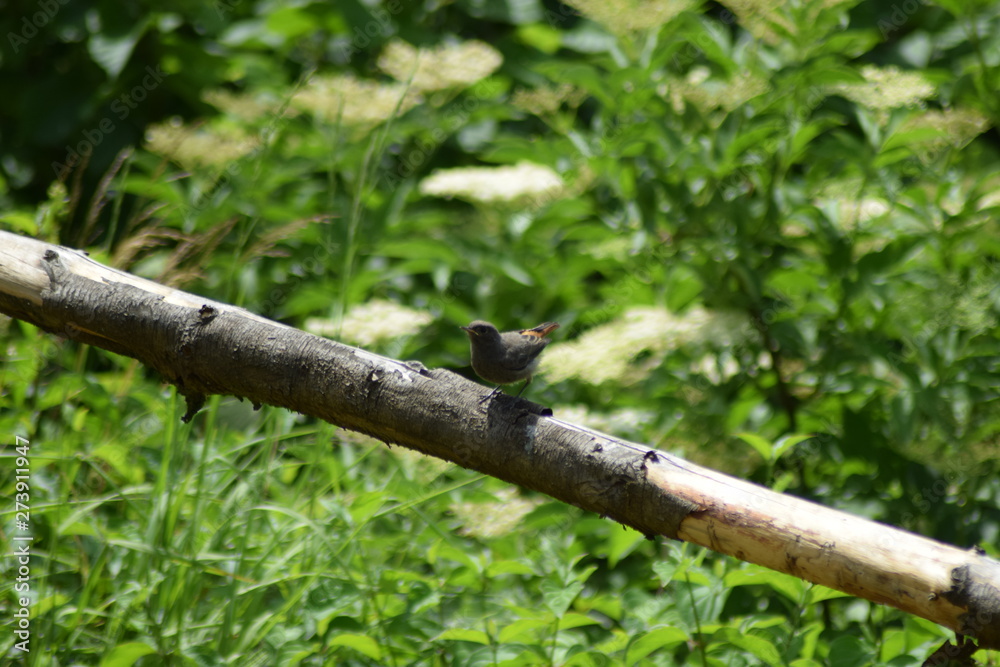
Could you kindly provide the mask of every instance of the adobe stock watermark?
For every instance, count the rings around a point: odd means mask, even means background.
[[[270,317],[274,315],[277,310],[286,303],[290,295],[296,291],[300,285],[305,284],[312,276],[320,276],[325,274],[332,258],[337,254],[338,246],[324,240],[313,246],[312,254],[304,259],[299,265],[299,270],[291,274],[287,281],[280,285],[276,285],[267,293],[266,298],[258,305],[258,312]],[[325,217],[321,215],[317,220]]]
[[[213,5],[219,18],[223,19],[227,18],[227,14],[232,13],[235,7],[241,4],[243,0],[216,0]]]
[[[32,637],[30,615],[30,607],[33,600],[30,596],[33,583],[32,570],[32,545],[34,538],[30,516],[31,510],[31,466],[30,451],[31,443],[25,438],[15,435],[13,448],[15,456],[13,460],[15,467],[13,503],[9,509],[14,511],[14,530],[10,537],[14,562],[12,566],[13,590],[16,595],[14,599],[17,607],[12,613],[11,623],[16,640],[13,646],[16,653],[29,653]]]
[[[550,9],[546,8],[544,14],[544,18],[550,27],[556,28],[568,20],[573,19],[578,19],[582,17],[581,13],[572,7],[564,3],[559,3],[555,9]]]
[[[902,2],[891,5],[891,12],[887,15],[881,15],[876,23],[883,40],[887,39],[892,33],[900,30],[917,11],[926,4],[925,0],[905,0]]]
[[[18,53],[21,46],[25,45],[38,34],[40,30],[49,24],[63,6],[68,4],[69,0],[40,0],[37,4],[39,10],[30,15],[23,15],[20,26],[20,33],[8,32],[7,37],[14,53]]]
[[[188,215],[197,214],[212,204],[215,197],[221,190],[229,185],[243,170],[246,166],[260,155],[290,120],[288,115],[279,112],[271,115],[266,127],[262,130],[251,140],[253,147],[251,151],[239,159],[230,160],[221,174],[209,187],[199,192],[193,203],[184,207]]]
[[[381,6],[375,7],[371,10],[372,19],[362,26],[355,26],[352,33],[341,37],[334,49],[337,55],[336,60],[342,64],[349,63],[353,55],[370,46],[374,40],[389,33],[392,28],[391,19],[402,11],[403,7],[401,0],[390,0]]]
[[[118,129],[116,122],[123,122],[167,77],[160,65],[145,67],[146,74],[138,84],[114,99],[110,105],[111,114],[104,117],[94,126],[83,131],[83,139],[75,144],[66,146],[66,156],[63,162],[54,161],[51,166],[58,180],[62,180],[83,158],[92,154],[93,150],[103,142],[106,137]]]
[[[403,181],[413,176],[428,161],[430,157],[447,139],[464,126],[484,101],[488,100],[500,92],[502,88],[501,83],[487,79],[478,82],[469,89],[469,95],[458,101],[451,107],[442,123],[431,131],[429,138],[417,138],[413,147],[397,159],[394,169],[383,174],[378,180],[388,189],[395,190]]]

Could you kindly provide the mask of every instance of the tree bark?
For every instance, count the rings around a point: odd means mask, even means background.
[[[977,639],[981,647],[1000,649],[1000,563],[974,550],[967,551],[761,487],[693,464],[675,456],[558,420],[540,405],[501,394],[481,404],[489,389],[444,370],[427,370],[421,363],[397,361],[312,335],[228,305],[192,295],[96,263],[77,251],[0,231],[0,311],[55,334],[132,357],[157,370],[188,399],[187,420],[193,417],[208,394],[228,394],[297,411],[393,444],[399,444],[532,489],[654,535],[681,539],[879,603],[890,605]]]

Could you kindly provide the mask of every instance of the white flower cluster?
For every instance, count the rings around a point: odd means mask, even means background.
[[[565,189],[565,184],[561,177],[548,167],[521,161],[515,166],[458,168],[438,170],[420,183],[421,194],[448,198],[455,197],[477,203],[517,202],[524,199],[551,200],[560,197]]]
[[[373,300],[351,309],[340,325],[336,326],[326,320],[313,319],[306,322],[306,329],[319,335],[334,336],[347,343],[368,347],[401,337],[416,334],[433,319],[429,313],[408,308],[387,300]]]
[[[379,68],[400,82],[408,83],[412,88],[422,91],[433,91],[468,86],[492,74],[502,63],[502,55],[493,47],[483,42],[475,40],[456,44],[445,44],[433,49],[417,48],[401,40],[395,40],[386,46],[378,61]]]
[[[542,358],[543,370],[548,381],[553,382],[575,378],[594,384],[612,381],[627,384],[641,380],[660,364],[668,351],[696,341],[719,343],[731,342],[743,328],[740,319],[731,315],[715,313],[694,307],[679,317],[665,309],[654,307],[637,307],[629,310],[620,318],[590,330],[572,342],[551,345]],[[637,358],[644,353],[648,353],[641,363],[637,363]]]

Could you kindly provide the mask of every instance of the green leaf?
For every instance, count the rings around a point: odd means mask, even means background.
[[[562,41],[564,47],[582,53],[594,54],[607,52],[615,48],[616,44],[615,37],[593,23],[584,21],[572,29],[565,32]]]
[[[993,5],[993,0],[935,0],[935,4],[939,5],[947,10],[957,17],[967,17],[971,18],[984,9]]]
[[[544,53],[551,54],[555,53],[560,48],[562,39],[561,32],[543,24],[533,23],[533,24],[521,26],[516,31],[517,36],[526,44]]]
[[[815,437],[813,434],[792,434],[781,437],[774,444],[772,450],[772,455],[774,460],[778,460],[783,454],[796,445]]]
[[[35,216],[27,212],[21,211],[11,211],[0,215],[0,224],[7,226],[10,230],[23,232],[27,234],[34,235],[38,230],[38,224],[36,221]]]
[[[382,656],[380,647],[374,638],[364,635],[352,633],[344,633],[336,636],[330,641],[330,645],[335,647],[340,646],[350,648],[373,660],[381,660]]]
[[[537,573],[531,566],[524,562],[513,560],[500,560],[502,561],[493,562],[488,565],[486,569],[486,574],[491,578],[507,575],[533,575]]]
[[[446,559],[456,563],[460,563],[472,571],[477,573],[481,572],[481,567],[477,560],[471,557],[467,551],[461,549],[445,540],[438,540],[430,549],[427,554],[429,562],[435,563],[440,559]]]
[[[540,587],[546,607],[557,617],[562,617],[569,608],[573,601],[583,589],[584,584],[579,581],[573,581],[566,583],[561,583],[550,580],[546,580],[542,582]]]
[[[143,470],[133,466],[130,460],[130,448],[120,442],[108,442],[97,447],[92,451],[92,455],[110,466],[124,478],[132,483],[138,483],[142,481],[143,475]]]
[[[534,281],[530,274],[526,271],[520,263],[516,262],[512,259],[502,258],[499,263],[499,267],[505,275],[520,284],[529,287],[534,285]]]
[[[498,637],[499,642],[504,644],[511,643],[534,643],[539,637],[547,635],[551,630],[553,622],[551,618],[522,618],[503,627]]]
[[[842,635],[831,641],[829,652],[828,663],[830,667],[857,667],[871,665],[875,657],[870,651],[866,650],[858,638],[850,635]]]
[[[379,512],[388,500],[385,493],[381,491],[373,491],[358,495],[352,501],[350,505],[350,513],[353,521],[359,524],[364,524]]]
[[[690,267],[679,264],[670,267],[665,286],[668,308],[673,311],[679,311],[690,305],[703,290],[703,284],[695,271]]]
[[[804,600],[808,583],[793,576],[767,569],[759,566],[748,565],[741,569],[728,572],[724,578],[724,584],[728,587],[735,587],[747,585],[764,585],[783,595],[794,603],[799,604]]]
[[[269,14],[265,25],[267,29],[286,38],[296,38],[316,29],[316,18],[296,7],[283,7]]]
[[[942,129],[930,127],[920,127],[912,129],[897,131],[886,139],[881,148],[882,152],[890,152],[897,148],[938,141],[942,139],[947,139],[950,137],[949,133]]]
[[[717,65],[728,75],[739,69],[733,58],[730,34],[723,24],[709,17],[691,12],[684,12],[678,18],[677,23],[680,27],[678,48],[673,58],[674,62],[684,63],[699,61],[703,58]]]
[[[743,130],[727,147],[725,169],[718,175],[725,176],[730,174],[732,169],[746,169],[741,165],[737,164],[738,158],[748,150],[759,152],[762,146],[766,146],[772,137],[777,137],[787,133],[787,123],[782,119],[773,119],[757,121],[754,127]]]
[[[919,251],[918,246],[927,242],[923,236],[900,236],[881,249],[862,256],[857,263],[858,274],[869,278],[888,274],[890,269],[903,260],[911,253]]]
[[[111,79],[117,79],[131,56],[136,45],[148,26],[148,19],[139,22],[132,26],[130,30],[116,34],[111,32],[99,32],[92,34],[88,42],[88,49],[95,62],[102,67]]]
[[[425,260],[431,264],[438,263],[453,265],[459,260],[459,256],[452,247],[439,241],[428,239],[415,238],[411,240],[386,241],[380,244],[380,253],[388,257]]]
[[[758,435],[752,433],[742,432],[735,435],[748,444],[766,461],[772,461],[772,443],[766,439]]]
[[[482,19],[487,19],[517,25],[538,22],[543,16],[542,6],[539,0],[459,0],[458,4],[472,16]]]
[[[673,581],[683,581],[692,585],[705,586],[710,585],[710,581],[704,573],[692,568],[694,561],[689,558],[685,558],[678,563],[674,563],[670,561],[658,561],[653,564],[653,569],[664,586]]]
[[[124,644],[120,644],[110,651],[100,662],[100,667],[131,667],[141,657],[155,653],[155,648],[145,643],[137,642],[131,642]]]
[[[568,612],[559,619],[559,629],[564,630],[595,625],[600,625],[597,620],[584,614],[572,612]]]
[[[624,664],[636,664],[656,651],[677,646],[687,641],[688,637],[684,631],[676,627],[661,627],[652,630],[641,635],[634,641],[630,643],[626,651]]]
[[[867,52],[882,41],[882,37],[878,31],[871,29],[863,30],[848,30],[834,33],[824,37],[816,54],[829,54],[840,59],[845,55],[851,58],[855,58]],[[862,78],[858,74],[856,78]],[[833,81],[824,81],[828,83]],[[845,78],[844,82],[848,82]]]
[[[452,641],[460,641],[471,642],[486,645],[490,645],[490,637],[484,632],[480,630],[453,628],[444,631],[436,637],[437,640]]]
[[[908,146],[903,145],[892,149],[885,149],[881,150],[872,162],[873,166],[880,169],[893,168],[899,163],[913,159],[915,156],[914,151]]]
[[[732,627],[727,627],[719,630],[712,638],[713,643],[718,642],[732,645],[751,654],[768,665],[776,667],[785,665],[780,651],[772,642],[761,636],[757,635],[746,634]]]
[[[658,577],[662,586],[665,586],[671,582],[678,569],[678,564],[670,561],[659,560],[654,562],[652,568]]]
[[[639,532],[633,529],[626,527],[619,528],[615,527],[609,533],[607,544],[607,554],[608,562],[610,567],[615,567],[620,560],[632,552],[637,546],[645,541],[645,537]]]
[[[559,62],[541,64],[538,69],[544,74],[550,77],[553,81],[569,83],[578,87],[601,99],[605,103],[615,105],[615,102],[607,85],[605,78],[599,70],[594,67],[580,63]]]
[[[794,135],[790,147],[790,159],[797,162],[801,160],[813,141],[832,128],[842,125],[844,121],[842,119],[831,117],[824,117],[822,118],[812,119],[802,125]]]
[[[849,594],[817,584],[813,584],[807,591],[806,603],[810,605],[828,600],[848,597],[852,597]]]

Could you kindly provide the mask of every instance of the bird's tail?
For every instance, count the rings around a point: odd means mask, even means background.
[[[542,338],[551,332],[560,327],[559,323],[555,322],[547,322],[530,329],[520,330],[519,332],[521,335]]]

